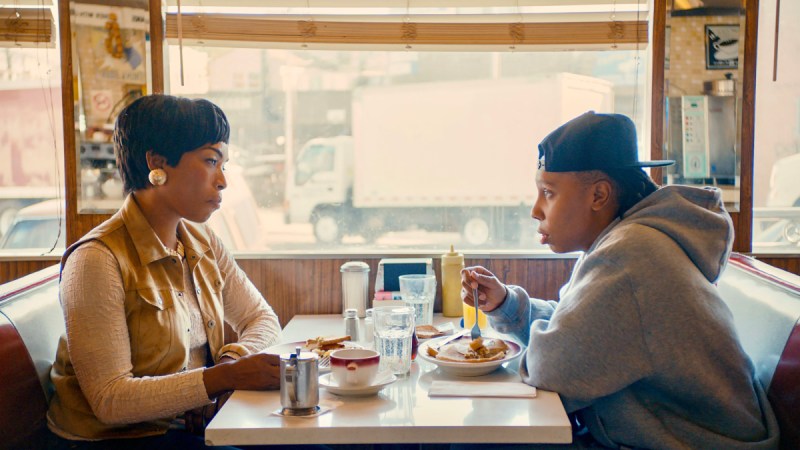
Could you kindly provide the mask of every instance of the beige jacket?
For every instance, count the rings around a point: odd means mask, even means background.
[[[145,218],[132,196],[128,196],[122,208],[113,216],[67,249],[62,259],[62,269],[73,250],[87,241],[98,240],[110,249],[119,264],[124,290],[124,308],[130,342],[132,377],[154,377],[173,374],[186,370],[189,357],[190,345],[187,323],[189,319],[184,290],[183,270],[179,260],[165,249]],[[56,429],[65,431],[70,435],[86,439],[98,439],[141,436],[164,433],[175,416],[133,424],[105,424],[97,418],[82,391],[70,360],[66,336],[62,336],[51,375],[56,391],[49,408],[48,419]],[[205,226],[182,221],[178,233],[182,243],[203,319],[210,352],[216,363],[223,354],[243,356],[251,351],[239,344],[224,345],[224,308],[222,294],[227,275],[219,270],[208,232]],[[267,309],[273,317],[275,315],[261,298],[259,310]]]

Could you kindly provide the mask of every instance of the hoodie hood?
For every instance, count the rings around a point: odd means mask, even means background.
[[[722,272],[731,252],[734,233],[732,219],[724,207],[719,189],[710,187],[700,188],[685,186],[670,185],[661,188],[644,199],[627,211],[617,225],[634,224],[642,225],[658,230],[673,239],[683,250],[710,282],[715,282]]]

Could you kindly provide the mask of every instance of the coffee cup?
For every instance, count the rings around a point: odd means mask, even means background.
[[[366,387],[372,384],[378,372],[380,360],[380,355],[377,351],[366,349],[343,349],[332,352],[330,356],[332,376],[339,386],[356,387]]]

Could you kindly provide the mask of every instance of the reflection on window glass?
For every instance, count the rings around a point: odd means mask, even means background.
[[[785,25],[800,22],[800,2],[781,2],[777,70],[773,74],[775,36],[776,0],[765,0],[759,3],[758,60],[756,87],[755,160],[754,176],[753,253],[800,253],[800,101],[800,61],[795,55],[800,54],[800,37]]]
[[[0,236],[7,232],[18,212],[25,207],[47,199],[55,198],[60,190],[56,187],[63,184],[60,174],[63,170],[63,146],[59,54],[58,49],[39,44],[38,49],[19,46],[0,47]],[[56,237],[55,232],[47,240],[47,248],[51,246]]]
[[[231,123],[232,163],[238,164],[257,205],[264,239],[259,245],[271,251],[350,252],[409,250],[444,251],[451,243],[461,250],[483,249],[523,251],[542,250],[529,211],[536,197],[535,176],[538,143],[555,127],[588,110],[623,113],[633,117],[642,135],[644,105],[645,50],[549,52],[465,52],[297,50],[249,48],[183,47],[184,85],[181,81],[177,47],[170,47],[170,93],[211,99],[223,108]]]
[[[2,249],[46,249],[54,246],[63,250],[65,243],[65,234],[63,231],[56,242],[59,230],[59,222],[64,223],[57,218],[52,219],[38,219],[17,221],[9,231],[7,236],[3,239]]]
[[[720,189],[728,211],[738,211],[740,200],[740,187],[742,83],[744,60],[744,16],[738,8],[705,8],[698,12],[686,2],[680,6],[676,1],[667,16],[669,29],[667,45],[668,59],[665,65],[665,103],[664,158],[674,160],[675,164],[663,169],[664,183],[703,186],[714,186]]]

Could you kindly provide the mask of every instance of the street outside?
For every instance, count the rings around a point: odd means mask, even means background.
[[[311,224],[285,224],[282,208],[277,207],[271,208],[259,208],[259,214],[262,228],[267,235],[266,242],[269,251],[275,252],[286,251],[295,251],[344,250],[348,252],[356,252],[363,251],[371,253],[383,250],[390,252],[396,250],[412,249],[419,250],[430,250],[434,252],[443,252],[449,249],[450,245],[454,245],[457,250],[462,251],[466,250],[466,244],[462,244],[462,238],[458,232],[433,232],[422,230],[413,230],[387,233],[379,237],[372,243],[368,243],[360,236],[345,236],[340,245],[326,245],[320,244],[315,241]],[[533,220],[531,220],[531,227],[522,239],[520,244],[514,247],[509,246],[507,250],[542,250],[538,243]],[[505,250],[493,244],[492,250]]]

